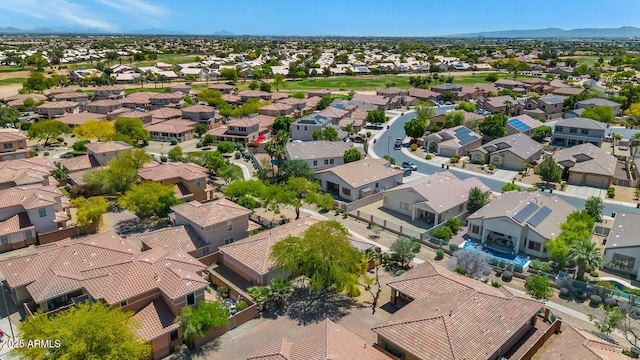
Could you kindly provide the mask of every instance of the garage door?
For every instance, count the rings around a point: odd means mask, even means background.
[[[580,174],[570,173],[567,183],[573,185],[583,185],[583,174]]]
[[[26,154],[22,153],[24,154],[18,154],[14,157],[17,159],[19,159],[26,158]]]
[[[607,188],[609,185],[609,179],[602,176],[596,175],[586,175],[585,181],[585,185],[600,188]]]
[[[440,154],[438,155],[445,157],[452,157],[456,155],[456,151],[455,149],[447,148],[440,148]]]

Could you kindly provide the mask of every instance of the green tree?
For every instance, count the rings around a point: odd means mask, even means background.
[[[93,120],[87,120],[85,123],[78,126],[73,129],[73,133],[77,138],[82,139],[98,139],[98,141],[106,141],[111,135],[115,134],[115,130],[113,126],[109,121]]]
[[[226,79],[235,83],[238,81],[238,72],[233,68],[225,68],[220,71],[220,76]]]
[[[447,242],[450,241],[453,236],[453,232],[450,228],[446,226],[443,226],[438,228],[431,233],[431,236],[436,238]]]
[[[343,157],[344,163],[347,163],[360,160],[362,159],[362,155],[361,151],[357,148],[351,148],[344,151]]]
[[[135,181],[137,175],[137,171],[153,159],[143,149],[137,149],[133,151],[125,151],[121,152],[113,159],[109,161],[106,168],[102,168],[94,169],[84,174],[83,178],[87,188],[92,189],[101,194],[110,194],[123,193],[128,190]]]
[[[310,204],[316,203],[319,196],[320,185],[318,183],[310,181],[304,178],[291,178],[283,185],[271,185],[263,192],[262,197],[265,205],[270,206],[287,205],[294,208],[296,215],[296,220],[299,219],[300,213],[300,209],[303,203]]]
[[[45,141],[44,146],[48,145],[49,140],[54,139],[58,137],[63,134],[70,133],[71,131],[69,127],[65,124],[59,121],[55,120],[41,120],[30,127],[28,131],[28,139],[34,139],[36,138]]]
[[[22,88],[29,93],[34,92],[40,92],[40,93],[49,88],[53,86],[45,77],[41,72],[32,72],[24,83]]]
[[[196,97],[198,101],[205,102],[211,106],[216,106],[225,102],[220,91],[209,89],[201,90]]]
[[[547,182],[547,186],[551,182],[556,182],[560,181],[561,177],[561,170],[560,168],[552,157],[548,157],[539,165],[538,172],[542,180]]]
[[[171,206],[183,203],[175,197],[173,186],[169,185],[164,185],[154,181],[146,181],[132,186],[118,201],[119,205],[128,210],[139,214],[144,217],[147,217],[154,214],[160,217],[164,217],[168,214],[170,205]]]
[[[321,99],[317,104],[315,108],[315,110],[323,110],[326,108],[330,105],[332,100],[330,96],[325,96],[321,98]]]
[[[603,201],[600,197],[592,196],[587,199],[585,203],[585,212],[591,216],[597,222],[602,222],[602,216],[604,209],[604,205]]]
[[[168,151],[167,156],[168,154],[169,161],[175,162],[182,161],[183,155],[182,149],[180,146],[176,146],[174,147]]]
[[[515,190],[516,191],[521,191],[521,187],[513,183],[507,183],[503,186],[502,186],[501,190],[503,193],[509,191]]]
[[[384,110],[377,109],[368,112],[366,117],[366,121],[369,123],[376,124],[381,124],[387,121],[387,118],[385,114]]]
[[[36,105],[36,104],[35,100],[31,97],[27,97],[23,102],[24,107],[28,110],[32,112]]]
[[[72,206],[78,209],[76,217],[78,225],[83,226],[87,226],[95,222],[99,221],[103,214],[107,213],[108,204],[104,198],[99,196],[94,196],[87,199],[81,196],[70,201]]]
[[[194,128],[194,132],[200,137],[208,131],[208,128],[206,124],[196,124]]]
[[[485,81],[492,83],[494,83],[499,80],[498,74],[496,73],[490,73],[485,77]]]
[[[243,174],[242,169],[238,166],[231,163],[227,160],[225,161],[225,165],[220,168],[216,171],[216,175],[223,180],[226,184],[230,184],[232,182],[243,178]]]
[[[405,266],[409,264],[415,257],[415,253],[413,253],[413,245],[414,241],[408,238],[404,237],[399,237],[395,240],[394,240],[389,249],[393,253],[399,258],[402,265]]]
[[[464,114],[461,112],[455,111],[457,112],[452,112],[448,113],[445,117],[445,120],[442,126],[442,128],[446,129],[447,128],[452,128],[458,126],[463,125],[465,118]]]
[[[467,210],[472,213],[478,210],[484,206],[486,199],[486,194],[482,192],[479,188],[473,187],[469,192],[467,204]]]
[[[316,140],[320,140],[335,141],[337,140],[339,135],[336,129],[330,126],[327,126],[327,127],[321,130],[315,130],[312,135],[313,139]]]
[[[232,153],[235,149],[232,143],[227,141],[222,141],[218,143],[217,147],[217,151],[221,153],[221,154]]]
[[[484,135],[495,138],[499,138],[506,135],[506,128],[507,116],[500,113],[498,113],[493,115],[487,116],[478,126],[480,132]]]
[[[601,250],[596,243],[587,239],[583,239],[573,243],[568,246],[567,260],[572,264],[578,267],[576,278],[579,279],[584,279],[585,268],[597,269],[604,263],[604,258]]]
[[[419,102],[415,107],[416,115],[416,119],[417,119],[425,124],[425,128],[429,126],[431,120],[435,115],[435,111],[432,104],[428,102]]]
[[[613,108],[609,106],[592,106],[594,107],[589,107],[585,109],[580,116],[585,118],[589,118],[600,122],[609,123],[613,121],[614,115]]]
[[[605,315],[600,319],[591,314],[588,315],[589,319],[599,331],[608,335],[623,324],[626,316],[619,308],[615,307],[610,307],[606,306],[603,310]],[[636,343],[632,342],[634,345]],[[630,337],[633,338],[634,336]]]
[[[457,109],[466,111],[472,113],[476,111],[477,109],[476,105],[468,101],[465,101],[463,100],[459,102],[458,105]]]
[[[232,198],[237,198],[244,197],[248,195],[255,197],[260,197],[264,190],[265,185],[261,181],[255,180],[239,180],[241,181],[236,181],[228,185],[223,191],[226,195]]]
[[[136,146],[141,142],[145,144],[149,141],[150,137],[150,131],[144,127],[144,124],[142,120],[138,118],[129,118],[119,117],[114,121],[114,126],[116,133],[128,136],[133,141]]]
[[[541,142],[546,138],[551,136],[552,134],[552,128],[548,126],[541,126],[539,127],[534,129],[533,133],[532,138],[533,139],[539,142]]]
[[[180,314],[175,318],[174,323],[180,324],[184,340],[191,348],[195,339],[203,336],[206,331],[214,327],[227,325],[229,321],[229,308],[219,301],[215,302],[200,301],[196,309],[188,306],[183,307]]]
[[[276,91],[279,91],[279,88],[281,87],[285,88],[286,84],[284,80],[284,76],[281,74],[279,73],[274,75],[273,82]]]
[[[40,359],[44,360],[63,359],[73,360],[88,359],[112,359],[135,360],[147,357],[151,351],[151,346],[143,342],[133,330],[141,327],[131,312],[123,312],[120,308],[111,306],[99,301],[92,304],[84,302],[78,304],[54,315],[45,315],[40,308],[35,316],[26,317],[19,327],[18,332],[19,339],[25,343],[44,339],[59,340],[60,347],[16,347],[13,351],[22,359]]]
[[[530,277],[526,280],[525,287],[526,293],[534,298],[538,300],[549,300],[553,293],[553,289],[549,280],[546,276],[540,275],[535,275]]]
[[[17,121],[21,114],[18,110],[12,107],[8,106],[0,106],[0,125],[9,124],[13,124]]]
[[[280,131],[284,131],[289,132],[290,124],[296,120],[292,118],[287,116],[279,116],[277,117],[276,117],[272,126],[273,132],[277,133]]]
[[[405,134],[415,140],[415,139],[422,138],[426,131],[427,125],[428,124],[418,118],[413,118],[405,123],[404,126]]]
[[[551,261],[553,261],[563,267],[567,265],[567,254],[569,250],[565,240],[556,238],[549,241],[544,245],[549,251],[549,257]]]
[[[286,159],[288,160],[284,160],[278,170],[278,178],[279,182],[284,183],[291,178],[301,177],[306,179],[310,181],[315,181],[317,177],[316,176],[315,172],[310,169],[309,163],[305,160],[298,159],[294,160]]]
[[[304,232],[301,237],[290,236],[273,245],[270,255],[274,262],[275,267],[289,272],[294,276],[304,275],[309,278],[312,289],[319,292],[329,288],[334,288],[337,292],[345,291],[350,296],[358,296],[360,292],[358,282],[359,278],[366,272],[365,256],[351,245],[349,231],[338,222],[334,220],[317,222]]]
[[[213,135],[209,134],[205,135],[202,142],[204,146],[208,146],[213,144],[215,140],[215,138]]]

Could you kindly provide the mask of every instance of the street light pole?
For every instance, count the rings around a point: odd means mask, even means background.
[[[14,333],[11,321],[6,298],[5,293],[6,288],[5,288],[3,283],[0,282],[0,286],[2,289],[2,295],[5,309],[9,323],[11,334],[12,339],[16,340],[15,339]]]
[[[390,145],[390,136],[388,136],[388,144],[387,148],[388,146],[387,156],[391,155],[390,154],[390,149],[389,151]]]

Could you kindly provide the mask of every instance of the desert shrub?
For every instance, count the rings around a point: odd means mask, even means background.
[[[502,286],[501,283],[500,283],[496,281],[491,281],[491,286],[495,288],[500,288]]]
[[[57,140],[57,142],[61,142],[60,143],[64,142],[64,138],[62,137],[58,137]]]
[[[168,159],[167,156],[162,155],[160,158],[160,161],[163,162],[167,162]]]
[[[430,160],[432,159],[432,155],[430,154],[426,154],[425,158],[426,160]]]
[[[224,286],[219,286],[217,289],[218,294],[223,298],[227,298],[229,294],[229,290],[228,287]]]
[[[458,250],[459,248],[460,247],[456,244],[450,244],[449,247],[450,251],[454,252]]]
[[[542,267],[542,261],[538,259],[534,259],[531,264],[531,267],[536,270],[540,270]]]
[[[551,263],[547,262],[542,264],[541,269],[542,271],[547,273],[551,272],[552,267]]]
[[[171,146],[172,145],[176,145],[178,144],[178,140],[176,138],[172,138],[170,141]]]
[[[416,151],[418,147],[418,145],[416,144],[411,144],[409,148],[410,148],[411,151]]]
[[[460,274],[466,276],[467,274],[467,270],[464,268],[460,267],[456,267],[455,271]]]
[[[42,154],[45,156],[49,156],[49,153],[50,152],[46,151]]]
[[[614,198],[615,196],[615,188],[611,187],[609,187],[607,191],[607,196],[610,198]]]
[[[502,275],[502,280],[505,282],[510,282],[512,280],[513,274],[511,271],[504,271]]]
[[[594,270],[590,272],[590,276],[596,278],[594,277],[599,277],[599,273],[596,271]]]
[[[523,271],[523,267],[522,265],[516,264],[513,268],[514,272],[518,273],[522,273]]]
[[[602,300],[602,299],[600,296],[596,295],[592,295],[590,298],[590,304],[593,306],[598,306],[601,304]]]
[[[395,276],[399,276],[405,273],[407,271],[403,270],[398,270],[397,272],[396,270]]]
[[[440,260],[444,258],[444,251],[441,249],[437,249],[435,253],[436,253],[436,260]]]
[[[250,197],[244,196],[238,200],[238,204],[248,209],[252,210],[255,208],[256,204],[256,200]]]
[[[450,159],[450,163],[454,164],[459,162],[459,158],[457,157],[451,157]]]
[[[235,307],[237,311],[241,311],[249,307],[247,302],[243,300],[239,300],[236,304]]]
[[[576,299],[584,301],[585,299],[586,301],[587,296],[585,292],[581,290],[578,290],[576,293]]]
[[[197,144],[196,142],[196,147],[199,148],[201,148],[203,146],[202,142],[198,142]]]
[[[490,170],[494,170],[498,167],[494,164],[489,164],[488,166]]]
[[[240,152],[235,152],[234,156],[236,160],[237,159],[240,159],[242,156]]]
[[[560,297],[565,298],[569,296],[570,294],[570,293],[569,289],[565,288],[561,288],[560,291]]]

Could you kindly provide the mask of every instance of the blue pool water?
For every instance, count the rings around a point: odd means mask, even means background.
[[[469,249],[477,251],[481,251],[485,253],[489,256],[499,261],[503,261],[507,263],[511,263],[515,265],[519,265],[524,268],[528,260],[529,259],[516,255],[502,252],[498,251],[488,248],[481,248],[480,244],[469,241],[466,241],[461,247],[465,249]]]

